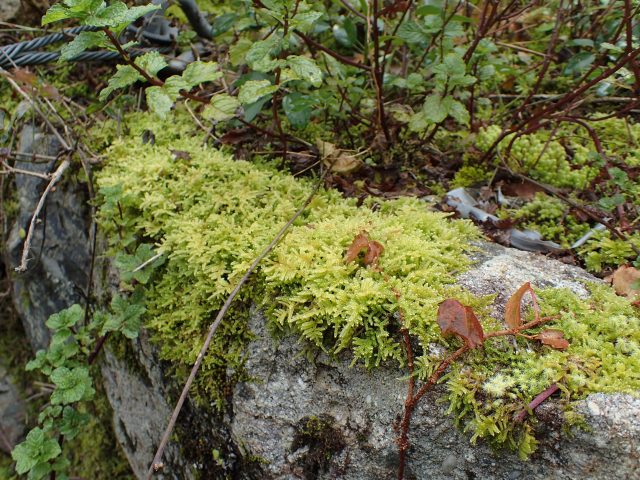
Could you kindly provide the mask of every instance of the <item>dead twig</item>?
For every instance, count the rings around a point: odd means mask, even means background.
[[[285,235],[290,227],[305,210],[321,187],[332,168],[330,167],[324,173],[302,206],[280,230],[268,246],[255,259],[233,290],[218,313],[216,318],[209,328],[207,336],[194,364],[171,416],[156,453],[147,473],[146,479],[150,480],[156,472],[163,467],[162,456],[176,423],[179,414],[186,399],[215,333],[236,296],[260,263],[273,249]]]
[[[23,272],[27,271],[28,257],[37,221],[41,211],[45,204],[48,195],[67,169],[71,164],[70,154],[67,154],[67,157],[60,165],[52,175],[51,179],[40,198],[31,220],[23,248],[20,265],[14,269],[18,272]]]

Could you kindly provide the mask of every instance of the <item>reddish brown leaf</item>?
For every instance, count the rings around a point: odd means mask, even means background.
[[[24,84],[28,84],[29,85],[34,86],[37,80],[37,76],[33,73],[25,69],[15,68],[12,72],[14,79]]]
[[[462,305],[458,300],[452,299],[447,299],[441,303],[439,307],[437,320],[443,334],[453,334],[461,337],[470,348],[475,348],[482,345],[484,338],[484,333],[481,325],[472,309],[470,307]]]
[[[544,344],[556,349],[560,350],[564,350],[568,348],[570,344],[564,337],[564,333],[560,330],[552,329],[548,329],[534,336],[534,338]]]
[[[522,325],[521,310],[522,297],[528,292],[530,292],[535,303],[535,295],[531,286],[530,282],[526,282],[510,297],[505,306],[505,322],[510,329],[517,329]]]
[[[379,242],[370,240],[367,232],[362,232],[356,236],[348,249],[344,259],[345,263],[350,263],[358,259],[360,253],[364,252],[363,262],[365,266],[373,265],[377,265],[379,257],[383,253],[384,249],[383,245]]]
[[[56,100],[60,99],[60,95],[57,89],[53,86],[48,84],[43,84],[39,89],[40,93],[44,96],[50,98],[56,99]]]

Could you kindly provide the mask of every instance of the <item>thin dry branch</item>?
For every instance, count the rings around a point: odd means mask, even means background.
[[[48,195],[67,169],[71,164],[70,154],[59,166],[53,174],[50,181],[42,194],[32,217],[24,244],[20,264],[15,270],[19,272],[25,272],[27,269],[28,261],[28,257],[37,221],[40,214],[45,204]]]
[[[295,221],[305,210],[310,203],[321,186],[324,182],[326,177],[332,168],[330,167],[324,173],[302,206],[280,230],[268,246],[258,255],[233,290],[218,313],[216,318],[209,328],[207,336],[194,364],[171,416],[167,427],[164,432],[159,446],[147,473],[146,479],[149,480],[153,477],[154,473],[160,470],[163,466],[162,457],[167,444],[175,426],[176,421],[205,356],[214,335],[222,320],[229,309],[233,301],[243,286],[248,280],[259,264],[273,249],[285,235],[289,228]]]

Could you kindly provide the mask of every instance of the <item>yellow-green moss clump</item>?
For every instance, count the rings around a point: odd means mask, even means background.
[[[373,368],[386,361],[404,364],[397,301],[391,288],[398,289],[406,325],[417,340],[417,375],[425,379],[441,359],[429,345],[439,344],[452,349],[459,340],[442,338],[435,320],[438,303],[451,296],[473,306],[482,317],[485,330],[500,329],[502,323],[483,314],[492,298],[475,298],[454,285],[456,274],[468,266],[469,241],[478,238],[477,230],[467,221],[451,221],[443,214],[428,211],[427,205],[416,199],[388,201],[369,199],[362,207],[332,191],[320,191],[283,241],[258,269],[231,313],[225,318],[206,359],[195,390],[200,399],[222,405],[225,388],[238,379],[251,378],[243,369],[244,347],[251,337],[246,321],[249,301],[265,310],[271,329],[290,331],[329,353],[349,352],[354,363]],[[312,184],[264,166],[234,160],[219,151],[200,147],[184,130],[140,115],[128,119],[129,134],[125,140],[114,139],[107,153],[109,160],[98,178],[102,199],[100,222],[118,250],[123,243],[131,252],[133,242],[152,242],[169,259],[148,288],[146,325],[154,334],[163,358],[172,362],[178,375],[184,375],[195,359],[208,326],[225,299],[256,256],[299,207],[312,189]],[[535,447],[529,424],[515,428],[511,414],[553,382],[560,382],[568,399],[578,399],[593,391],[633,391],[640,388],[639,321],[627,301],[598,286],[593,302],[585,303],[567,292],[545,291],[542,304],[546,313],[561,313],[558,323],[573,345],[564,353],[522,340],[516,351],[508,340],[488,341],[485,349],[475,351],[447,375],[452,410],[474,434],[519,447],[524,456]],[[356,235],[365,230],[385,247],[379,263],[387,278],[377,270],[343,262],[345,251]],[[155,145],[141,143],[141,135],[144,130],[156,131]],[[504,285],[506,290],[515,290],[518,285]]]

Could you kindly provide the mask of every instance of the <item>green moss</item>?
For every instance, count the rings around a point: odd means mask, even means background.
[[[558,242],[565,248],[569,248],[569,246],[589,230],[589,225],[583,222],[578,222],[570,213],[570,206],[561,200],[542,193],[537,193],[534,199],[518,209],[508,210],[502,210],[501,216],[507,215],[518,221],[520,226],[540,232],[544,239]]]
[[[529,425],[522,429],[511,421],[512,417],[538,393],[555,383],[560,385],[565,402],[581,399],[590,393],[601,392],[607,393],[624,392],[636,394],[640,388],[640,319],[627,299],[619,297],[608,287],[594,284],[590,286],[591,295],[588,301],[582,300],[569,291],[561,289],[549,289],[539,292],[542,314],[560,316],[552,327],[561,329],[572,346],[566,351],[553,350],[518,338],[517,350],[511,347],[506,339],[487,342],[483,351],[474,352],[465,363],[455,365],[448,377],[450,410],[473,436],[487,438],[499,444],[505,443],[519,449],[525,457],[536,445]]]
[[[500,142],[497,148],[496,163],[502,160],[515,172],[526,174],[539,181],[559,187],[585,188],[599,173],[599,167],[590,165],[586,147],[579,145],[573,148],[579,150],[580,154],[571,156],[559,140],[557,133],[542,130],[535,133],[521,136],[513,140],[514,134],[509,135]],[[485,152],[499,136],[501,128],[495,125],[480,130],[476,137],[475,145],[481,152]],[[508,157],[506,151],[511,143],[511,148]]]
[[[199,400],[222,405],[232,383],[251,377],[244,369],[244,345],[252,338],[247,326],[248,302],[256,302],[265,310],[271,330],[293,332],[310,344],[331,354],[349,350],[354,362],[372,368],[387,362],[404,365],[397,301],[391,288],[401,291],[399,302],[409,333],[416,338],[416,375],[425,379],[442,359],[430,348],[435,343],[451,349],[459,340],[442,338],[435,319],[439,302],[454,296],[480,313],[485,330],[502,329],[502,323],[485,315],[492,298],[477,298],[453,285],[457,274],[468,266],[469,241],[479,237],[475,228],[467,221],[449,221],[444,214],[431,212],[423,202],[415,199],[388,201],[368,199],[361,208],[333,191],[320,191],[281,243],[258,268],[233,310],[226,316],[205,359],[194,389]],[[138,135],[114,141],[107,153],[109,161],[97,179],[103,198],[99,222],[118,246],[123,240],[153,242],[169,259],[147,293],[148,308],[147,324],[166,359],[182,379],[194,361],[212,318],[253,260],[304,201],[313,185],[263,166],[233,160],[219,152],[194,145],[186,126],[151,123],[146,116],[133,116],[129,121],[131,132],[152,129],[156,134],[156,145],[143,145]],[[639,320],[627,302],[602,287],[594,287],[594,303],[587,303],[564,291],[542,292],[544,314],[561,314],[556,326],[563,329],[573,346],[565,353],[520,340],[516,351],[508,339],[489,340],[484,349],[471,352],[463,363],[455,365],[446,378],[452,412],[473,435],[518,448],[524,457],[535,448],[531,419],[519,426],[512,422],[513,414],[553,382],[561,383],[567,402],[597,391],[635,391],[640,387],[638,358]],[[344,254],[354,237],[363,231],[386,247],[379,263],[383,272],[344,261]],[[174,156],[173,150],[186,151],[188,155]]]

